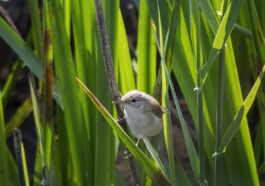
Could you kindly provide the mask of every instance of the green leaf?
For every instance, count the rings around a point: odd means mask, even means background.
[[[166,150],[169,163],[169,172],[171,184],[175,186],[176,184],[175,163],[174,157],[173,142],[173,135],[172,124],[170,116],[166,114],[164,114],[162,118],[163,118],[163,127],[165,143]],[[157,38],[158,44],[158,49],[160,53],[161,59],[161,60],[164,64],[165,58],[165,51],[166,53],[164,46],[165,46],[163,34],[162,21],[161,23],[160,7],[157,0],[157,4],[158,4],[157,8],[158,16],[158,34]],[[165,74],[164,68],[167,68],[163,65],[161,65],[161,70],[162,85],[161,89],[162,101],[162,106],[167,107],[170,113],[169,101],[168,86],[167,78]]]
[[[115,73],[121,92],[124,93],[130,90],[134,90],[136,86],[133,68],[131,59],[130,54],[128,43],[123,41],[127,41],[126,32],[124,24],[120,10],[119,9],[118,20],[118,25],[117,25],[119,28],[116,36],[118,41],[114,46],[114,53],[113,57],[115,68]],[[150,79],[152,79],[151,76]]]
[[[251,21],[250,22],[252,29],[252,34],[253,38],[257,53],[258,58],[262,60],[263,60],[263,64],[265,60],[265,40],[260,23],[259,18],[257,14],[257,12],[254,1],[252,0],[248,0],[247,3],[250,16]]]
[[[44,45],[42,38],[42,29],[41,14],[40,10],[38,6],[38,1],[32,0],[28,0],[28,8],[31,16],[32,32],[34,44],[35,48],[36,46],[37,51],[37,55],[40,56],[42,55],[42,49]]]
[[[148,6],[146,1],[140,1],[140,5],[138,27],[138,56],[137,61],[138,59],[137,72],[137,89],[145,92],[152,95],[155,84],[156,74],[156,54],[155,35],[152,29],[151,23],[151,19]]]
[[[204,15],[206,16],[209,23],[214,33],[216,33],[218,29],[219,25],[218,21],[216,17],[215,13],[210,1],[206,0],[201,0],[199,1],[200,7]]]
[[[199,177],[199,158],[194,144],[191,137],[187,124],[181,111],[181,110],[176,94],[173,84],[170,78],[169,73],[166,67],[165,66],[165,71],[167,78],[169,82],[170,88],[173,98],[175,106],[177,110],[178,115],[183,133],[184,137],[185,143],[190,161],[193,172],[198,179]],[[164,63],[163,65],[165,65]]]
[[[85,164],[87,156],[85,156],[85,148],[79,148],[81,147],[85,147],[87,143],[87,140],[84,140],[84,136],[87,136],[86,130],[83,121],[83,111],[81,105],[79,94],[79,90],[74,79],[76,72],[71,51],[70,42],[67,35],[64,22],[63,15],[63,10],[60,2],[58,0],[54,1],[49,1],[48,4],[50,15],[49,15],[51,24],[52,32],[52,41],[54,48],[54,60],[56,75],[58,79],[59,91],[62,98],[62,102],[64,114],[64,119],[65,123],[62,127],[66,132],[68,139],[69,144],[65,143],[63,144],[68,146],[69,150],[72,164],[72,176],[77,185],[86,185],[87,180],[86,173],[86,164]]]
[[[29,176],[27,164],[25,150],[22,140],[19,145],[20,145],[21,152],[20,156],[21,154],[22,166],[23,170],[23,174],[25,182],[25,186],[30,186]]]
[[[30,89],[32,105],[33,109],[34,121],[35,121],[36,133],[38,145],[40,147],[38,147],[40,151],[40,155],[42,159],[42,164],[43,168],[45,164],[44,162],[43,141],[42,143],[43,138],[42,135],[43,133],[41,129],[41,125],[40,118],[39,109],[36,96],[31,80],[29,80]]]
[[[13,88],[15,85],[17,77],[20,71],[23,67],[23,63],[19,60],[18,60],[13,64],[12,69],[12,70],[9,74],[7,78],[3,87],[2,96],[3,107],[5,108],[6,105],[11,94],[11,92]]]
[[[172,68],[173,59],[173,57],[176,41],[176,37],[177,37],[176,33],[177,27],[178,24],[180,19],[179,18],[180,15],[178,14],[180,10],[179,2],[176,0],[174,3],[173,9],[171,17],[170,25],[169,26],[167,35],[165,43],[165,49],[164,47],[165,53],[165,62],[167,67],[170,68],[170,72]]]
[[[241,9],[245,1],[246,0],[240,0],[236,1],[231,1],[223,17],[216,34],[215,37],[209,56],[207,60],[201,70],[202,72],[202,79],[206,80],[205,79],[211,68],[219,52],[225,43],[233,28],[236,22],[239,15]]]
[[[17,128],[22,124],[32,111],[32,105],[30,97],[29,99],[28,97],[16,111],[15,113],[9,121],[7,122],[6,127],[6,136],[7,138],[11,136],[13,133],[15,128]]]
[[[247,114],[249,110],[253,103],[259,88],[265,71],[265,65],[264,65],[261,72],[260,72],[259,76],[255,82],[255,83],[250,91],[248,95],[242,104],[238,111],[233,120],[230,124],[228,128],[226,130],[220,144],[218,148],[220,152],[223,152],[225,149],[229,144],[233,138],[237,133],[241,125],[242,121],[242,120]]]
[[[159,156],[148,139],[149,138],[144,137],[146,138],[143,138],[143,140],[146,146],[152,157],[156,162],[163,174],[167,179],[169,178],[168,174],[162,162],[159,157]]]
[[[3,113],[1,90],[0,91],[0,150],[1,148],[0,162],[1,166],[0,167],[0,185],[9,185],[9,168],[7,160],[8,156],[8,150],[6,142],[5,126],[4,119],[4,111]]]
[[[5,41],[15,52],[22,60],[28,67],[33,73],[34,75],[40,79],[44,78],[43,77],[43,70],[41,66],[41,62],[40,61],[28,46],[16,32],[12,30],[8,24],[0,17],[0,35]]]
[[[37,78],[41,80],[43,77],[43,69],[41,65],[41,62],[29,47],[16,32],[14,32],[6,22],[0,17],[0,35],[5,41],[14,51],[28,67]],[[61,107],[62,109],[62,103],[61,98],[58,92],[58,83],[55,79],[54,91],[53,93],[55,98],[57,102]]]
[[[185,144],[187,149],[189,158],[191,162],[191,166],[194,174],[198,179],[199,173],[199,159],[194,145],[191,138],[187,125],[180,108],[176,94],[170,75],[170,71],[168,70],[167,65],[170,69],[172,67],[171,62],[172,58],[171,53],[171,51],[173,51],[176,44],[174,43],[175,41],[176,34],[175,34],[177,26],[176,16],[177,16],[178,5],[176,4],[175,3],[173,11],[172,16],[170,27],[168,32],[168,36],[166,46],[166,58],[165,58],[164,53],[163,42],[160,46],[159,51],[162,58],[161,62],[162,64],[163,69],[162,76],[164,80],[163,81],[164,84],[169,84],[172,96],[173,96],[174,103],[177,110],[178,116],[180,119],[181,127],[183,131],[184,135]],[[170,131],[166,131],[166,136],[171,134],[172,133],[172,129],[168,130]],[[160,29],[160,38],[162,37],[162,29]],[[169,153],[173,153],[173,149],[172,148],[171,152],[167,152]],[[160,17],[160,15],[158,12],[158,17]],[[166,60],[167,64],[165,64],[165,60]],[[160,43],[162,42],[161,39],[160,39]],[[168,85],[164,86],[168,87]],[[167,92],[167,88],[166,89]]]

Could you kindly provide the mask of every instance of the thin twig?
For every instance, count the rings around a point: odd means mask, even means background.
[[[122,125],[123,129],[127,130],[126,126],[126,122],[124,119],[124,113],[121,105],[119,101],[120,99],[120,93],[117,87],[116,81],[113,68],[113,62],[109,43],[103,14],[102,7],[100,1],[101,0],[94,0],[95,4],[96,12],[97,23],[100,39],[101,46],[103,54],[104,64],[106,74],[109,86],[111,90],[113,100],[117,111],[118,117],[118,121],[122,121]],[[134,160],[132,156],[129,156],[129,161],[131,172],[133,185],[137,186],[140,185],[140,184],[136,171]]]
[[[113,66],[113,62],[109,44],[108,39],[105,23],[103,15],[102,8],[100,2],[100,0],[95,0],[96,10],[97,23],[99,32],[100,39],[104,62],[105,70],[107,77],[108,81],[111,91],[114,103],[119,117],[124,115],[122,108],[119,102],[120,96],[119,90],[118,90],[114,73]]]

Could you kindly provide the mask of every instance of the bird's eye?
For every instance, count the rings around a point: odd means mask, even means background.
[[[134,97],[132,100],[131,98],[131,102],[134,103],[137,101]]]

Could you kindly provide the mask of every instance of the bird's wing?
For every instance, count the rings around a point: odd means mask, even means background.
[[[162,117],[163,113],[167,112],[167,108],[166,110],[165,108],[160,106],[161,105],[156,105],[158,106],[154,106],[152,110],[153,114],[160,118]]]

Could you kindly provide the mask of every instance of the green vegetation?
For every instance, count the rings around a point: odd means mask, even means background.
[[[19,57],[0,91],[0,185],[30,185],[25,151],[17,129],[33,111],[37,140],[36,158],[34,165],[35,170],[33,184],[89,186],[127,185],[131,178],[125,178],[116,166],[118,157],[125,162],[123,166],[130,167],[122,152],[127,148],[136,162],[136,172],[141,185],[207,185],[224,186],[228,185],[253,186],[264,185],[265,166],[265,102],[263,76],[265,72],[265,39],[263,34],[265,30],[265,0],[235,0],[231,1],[205,0],[148,0],[134,1],[139,11],[136,62],[131,59],[124,23],[119,5],[119,0],[101,0],[117,86],[122,95],[131,89],[138,89],[154,96],[171,112],[176,109],[192,173],[196,180],[190,178],[175,153],[172,119],[168,113],[163,115],[163,133],[154,140],[144,139],[139,146],[135,146],[136,140],[126,133],[116,120],[117,113],[113,103],[108,76],[105,70],[104,52],[101,47],[101,36],[98,31],[96,8],[93,0],[45,0],[40,10],[36,0],[28,0],[32,24],[28,38],[24,40],[4,19],[0,17],[0,36]],[[19,72],[23,68],[28,68],[31,73],[29,77],[30,96],[17,110],[9,121],[4,120],[5,109]],[[197,139],[194,141],[181,110],[176,91],[176,86],[180,89],[194,121]],[[13,133],[16,140],[16,157],[12,156],[6,142]],[[255,127],[249,125],[247,116],[254,105],[256,111],[248,116],[258,118]],[[250,137],[250,126],[255,132]],[[37,99],[41,93],[41,100]]]

